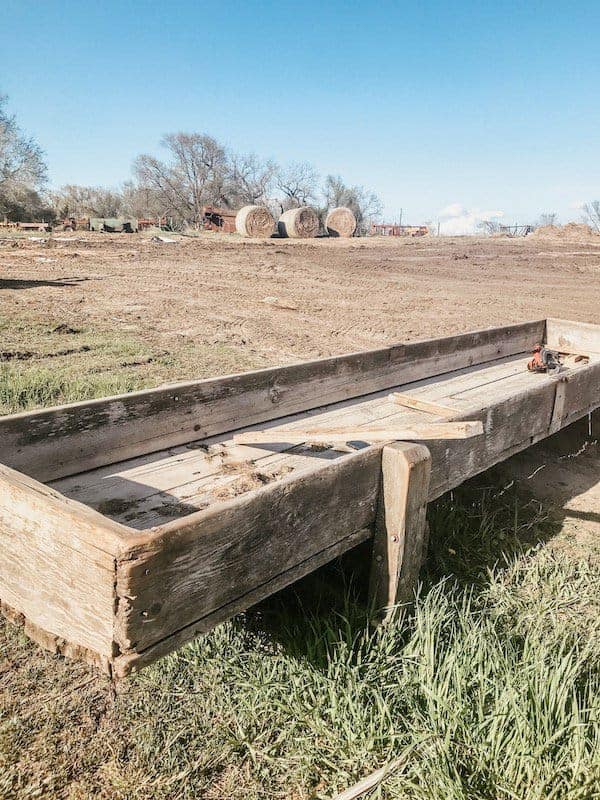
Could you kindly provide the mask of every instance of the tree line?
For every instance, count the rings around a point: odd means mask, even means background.
[[[234,210],[248,204],[266,205],[276,217],[293,206],[312,205],[323,214],[329,208],[346,205],[355,213],[359,233],[366,233],[371,221],[381,214],[382,204],[376,193],[359,186],[347,185],[340,176],[328,175],[323,180],[307,161],[282,166],[253,154],[235,154],[208,134],[179,132],[165,135],[161,142],[162,158],[143,153],[133,161],[131,178],[117,188],[68,184],[58,189],[49,189],[46,158],[39,145],[21,129],[8,110],[7,97],[0,95],[0,215],[14,221],[31,219],[60,220],[70,217],[102,217],[169,218],[176,228],[199,227],[203,219],[202,207],[209,205]]]

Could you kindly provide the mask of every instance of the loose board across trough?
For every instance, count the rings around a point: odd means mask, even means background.
[[[4,614],[22,625],[32,638],[51,650],[91,662],[118,677],[147,664],[313,570],[373,535],[382,486],[382,456],[386,442],[356,441],[359,429],[419,430],[419,426],[464,421],[482,422],[483,434],[460,439],[432,439],[389,453],[391,459],[409,454],[428,501],[600,406],[600,326],[548,319],[207,380],[198,381],[0,418],[0,597]],[[559,377],[529,373],[525,365],[537,341],[564,352],[565,370]],[[351,430],[353,442],[318,448],[285,440],[285,431]],[[234,443],[234,435],[253,429],[271,433],[257,442]]]

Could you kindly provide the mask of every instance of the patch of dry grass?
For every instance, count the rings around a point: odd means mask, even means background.
[[[124,334],[93,328],[79,328],[58,320],[41,320],[35,317],[22,316],[18,318],[4,318],[0,320],[0,415],[20,411],[122,393],[175,381],[196,379],[250,368],[253,364],[250,357],[222,343],[210,347],[193,345],[188,342],[168,352],[131,333]]]

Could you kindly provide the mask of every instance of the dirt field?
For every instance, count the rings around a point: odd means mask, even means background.
[[[266,365],[331,354],[551,315],[597,322],[600,305],[600,245],[527,239],[426,238],[406,240],[335,240],[246,242],[208,234],[198,239],[178,237],[176,244],[154,243],[145,235],[107,235],[76,233],[39,242],[9,239],[0,241],[0,283],[3,317],[34,317],[62,322],[72,327],[91,326],[142,338],[155,353],[176,355],[191,345],[203,354],[198,367],[218,374],[233,365]],[[181,379],[195,375],[193,362],[190,373],[178,375]],[[218,363],[225,352],[224,366]]]

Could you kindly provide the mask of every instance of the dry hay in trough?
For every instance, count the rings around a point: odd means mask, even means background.
[[[292,238],[312,238],[317,235],[319,228],[319,220],[315,211],[311,207],[303,206],[302,207],[291,209],[283,213],[280,218],[278,224],[278,229],[280,236]]]
[[[268,209],[263,206],[253,205],[246,205],[237,212],[236,219],[236,230],[240,235],[248,237],[265,238],[271,236],[274,230],[275,221]]]
[[[337,207],[328,212],[325,222],[325,226],[329,236],[335,237],[348,238],[352,237],[356,229],[357,224],[355,215],[348,207]]]

